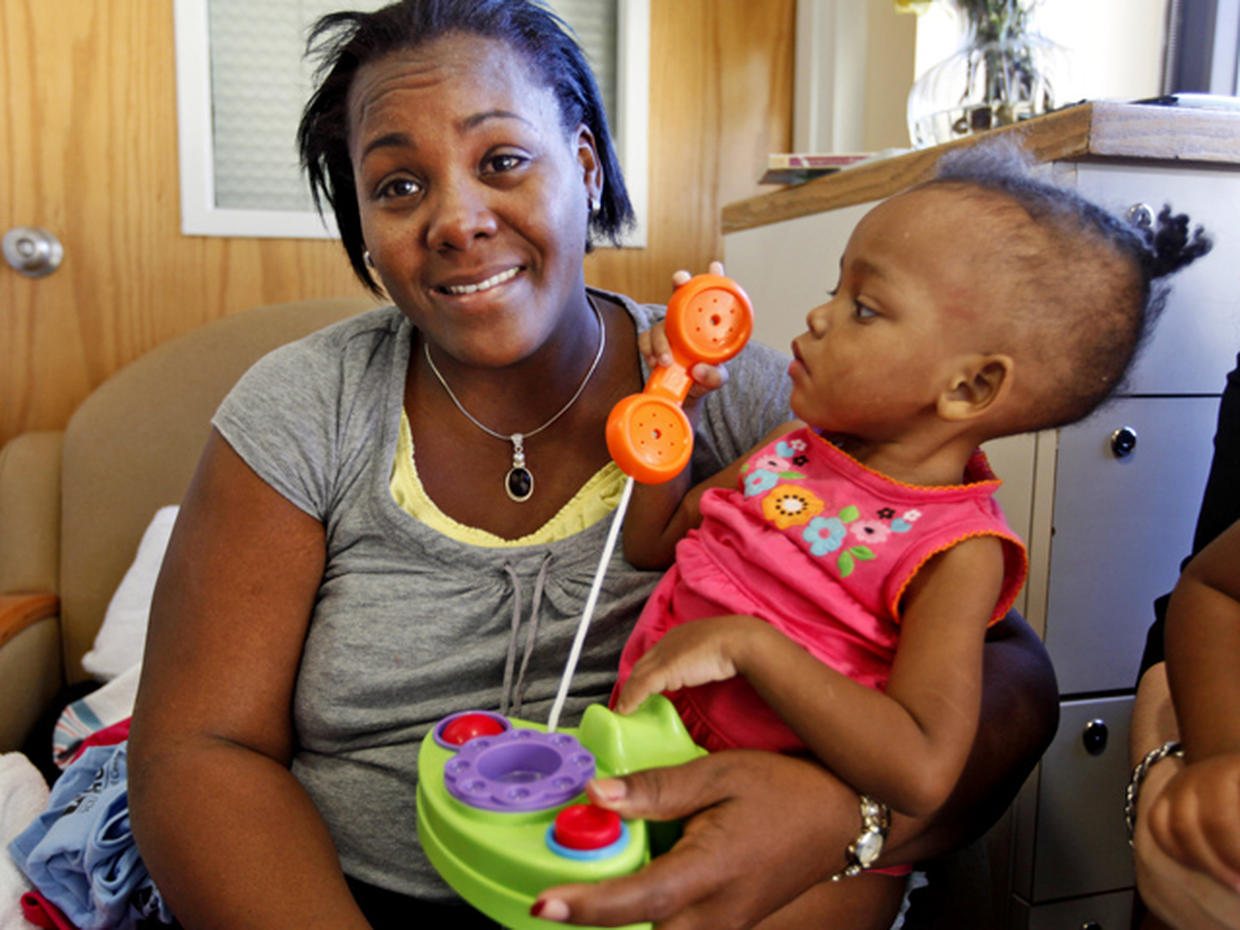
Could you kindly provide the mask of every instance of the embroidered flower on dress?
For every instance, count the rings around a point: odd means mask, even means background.
[[[905,512],[902,516],[891,521],[890,528],[892,532],[900,533],[904,533],[911,530],[911,524],[921,517],[920,511],[914,510],[910,510]]]
[[[790,469],[791,463],[786,457],[768,454],[760,457],[755,460],[755,468],[767,470],[777,474]]]
[[[798,454],[792,458],[792,463],[799,467],[805,466],[809,461],[809,457],[804,454]]]
[[[745,496],[754,496],[769,490],[778,484],[779,476],[772,472],[761,469],[756,469],[743,478]]]
[[[805,451],[807,447],[805,441],[800,439],[795,439],[791,440],[782,440],[777,443],[776,448],[776,454],[788,458],[794,458],[797,454]]]
[[[844,523],[837,517],[814,517],[803,532],[803,539],[810,544],[810,552],[816,556],[822,556],[839,549],[846,535],[846,529]]]
[[[895,515],[895,510],[890,507],[882,507],[877,512],[877,516],[885,520],[891,520]]]
[[[806,489],[793,485],[780,485],[770,492],[762,501],[763,515],[781,530],[793,526],[804,524],[822,511],[824,504],[818,497]]]
[[[862,543],[877,544],[884,542],[892,531],[885,525],[876,521],[863,521],[853,525],[848,529],[854,537]]]

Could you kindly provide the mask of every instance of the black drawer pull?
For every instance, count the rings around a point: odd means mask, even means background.
[[[1106,750],[1109,734],[1107,724],[1102,719],[1092,719],[1085,727],[1082,736],[1082,741],[1086,752],[1093,756],[1098,756]]]
[[[1136,447],[1138,435],[1135,429],[1129,426],[1122,426],[1114,431],[1110,437],[1110,444],[1113,454],[1118,458],[1123,458],[1131,454]]]

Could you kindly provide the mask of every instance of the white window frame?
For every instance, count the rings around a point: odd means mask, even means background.
[[[221,236],[291,238],[339,238],[331,211],[321,218],[316,211],[255,210],[216,206],[209,36],[209,0],[174,0],[175,39],[182,233],[188,236]],[[621,242],[624,247],[645,247],[648,209],[648,169],[650,0],[618,0],[617,105],[613,129],[617,150],[637,222]]]

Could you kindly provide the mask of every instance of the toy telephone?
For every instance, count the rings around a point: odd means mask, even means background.
[[[651,859],[654,825],[640,820],[622,821],[613,813],[584,803],[583,787],[591,777],[621,775],[641,769],[686,762],[705,754],[688,736],[670,700],[655,694],[630,716],[618,716],[601,705],[588,706],[580,727],[548,733],[541,725],[485,711],[466,711],[443,718],[421,745],[416,796],[419,837],[424,850],[440,874],[467,902],[507,928],[536,930],[557,926],[530,915],[530,907],[543,889],[560,883],[600,880],[632,873]]]
[[[676,289],[668,303],[665,325],[674,360],[673,365],[656,367],[642,392],[625,397],[614,406],[606,425],[606,441],[613,460],[626,474],[643,483],[658,484],[674,478],[690,462],[694,432],[681,406],[692,384],[690,369],[698,362],[717,365],[735,356],[747,343],[753,328],[753,307],[741,286],[721,275],[701,274]]]

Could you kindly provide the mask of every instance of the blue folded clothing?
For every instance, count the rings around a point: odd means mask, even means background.
[[[111,746],[89,747],[55,782],[45,811],[8,846],[16,863],[38,891],[58,907],[79,930],[128,930],[147,917],[171,925],[172,919],[142,861],[130,830],[127,788],[127,743]]]

